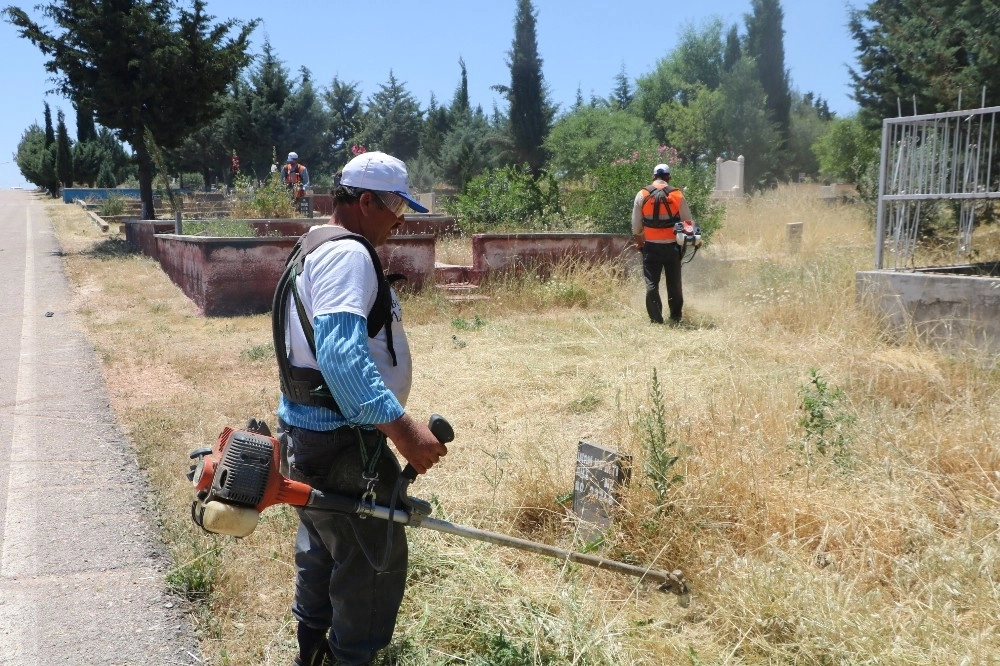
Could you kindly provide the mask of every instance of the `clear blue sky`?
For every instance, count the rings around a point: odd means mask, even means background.
[[[516,0],[424,0],[418,3],[393,0],[286,2],[247,0],[207,0],[208,11],[218,20],[260,18],[261,24],[254,33],[254,54],[266,37],[291,74],[307,66],[317,86],[327,87],[334,76],[359,85],[365,100],[393,73],[425,108],[433,92],[440,102],[449,103],[460,80],[459,57],[466,62],[471,100],[489,113],[500,98],[489,86],[509,83],[507,57],[513,37]],[[671,33],[669,25],[700,27],[715,16],[727,27],[735,23],[744,34],[744,15],[750,11],[751,0],[704,0],[694,3],[585,0],[536,0],[538,45],[545,80],[553,101],[568,109],[580,89],[584,97],[609,95],[622,65],[631,81],[648,73],[676,47],[679,27]],[[856,64],[854,44],[846,29],[848,8],[863,6],[863,0],[783,0],[785,61],[794,90],[819,93],[839,116],[855,112],[847,68]],[[40,52],[8,23],[0,21],[0,95],[0,188],[27,185],[12,159],[21,137],[30,123],[44,124],[43,101],[49,101],[55,124],[57,110],[63,110],[71,138],[75,138],[75,118],[69,101],[47,93],[52,87]],[[39,0],[6,0],[31,12]]]

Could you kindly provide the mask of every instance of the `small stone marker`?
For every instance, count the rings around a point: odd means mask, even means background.
[[[629,482],[631,457],[581,440],[578,444],[578,451],[573,500],[573,511],[581,520],[581,534],[588,540],[595,538],[603,531],[610,527],[613,513],[620,503],[620,489]]]
[[[786,225],[786,240],[789,253],[793,254],[797,254],[801,247],[803,232],[803,222],[793,222]]]

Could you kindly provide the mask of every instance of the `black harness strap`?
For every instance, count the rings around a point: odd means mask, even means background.
[[[679,211],[671,212],[669,202],[668,195],[672,192],[678,189],[669,185],[663,188],[657,188],[652,185],[642,188],[648,193],[643,200],[643,209],[648,198],[653,196],[653,209],[651,219],[644,216],[643,221],[644,226],[655,228],[665,228],[672,227],[678,220],[680,222]],[[660,208],[661,205],[665,208],[667,215],[665,219],[661,219],[660,214]]]
[[[314,328],[296,288],[297,277],[302,273],[306,256],[325,243],[348,239],[362,244],[370,255],[378,280],[378,289],[375,302],[367,318],[367,332],[369,337],[375,337],[381,329],[385,329],[388,349],[395,366],[397,361],[392,339],[392,299],[390,289],[390,283],[405,277],[399,275],[385,276],[375,248],[363,237],[336,226],[324,225],[310,230],[299,239],[286,261],[286,267],[277,285],[272,306],[272,334],[278,366],[282,394],[292,402],[309,405],[326,407],[336,412],[340,411],[319,369],[292,366],[288,359],[285,332],[288,325],[287,305],[289,294],[294,299],[297,315],[311,351],[316,356]]]

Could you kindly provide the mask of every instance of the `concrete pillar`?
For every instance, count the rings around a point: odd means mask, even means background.
[[[792,222],[786,224],[786,242],[789,254],[796,254],[800,251],[803,233],[803,222]]]

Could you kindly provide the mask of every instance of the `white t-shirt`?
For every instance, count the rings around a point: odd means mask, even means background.
[[[374,266],[366,248],[360,243],[350,239],[344,239],[323,244],[306,257],[302,273],[297,280],[297,288],[306,312],[314,318],[319,315],[341,312],[353,313],[367,319],[368,314],[376,300],[378,285]],[[368,348],[385,385],[404,407],[412,384],[412,362],[408,343],[402,324],[401,308],[396,292],[390,288],[392,311],[391,322],[393,346],[398,364],[393,366],[384,327],[372,338],[368,338]],[[286,337],[291,365],[319,369],[300,325],[294,299],[288,298],[288,329]]]

